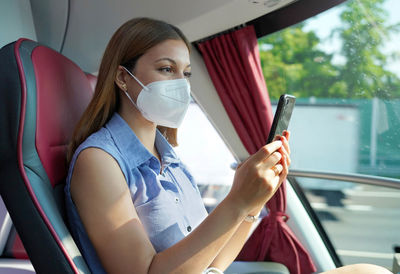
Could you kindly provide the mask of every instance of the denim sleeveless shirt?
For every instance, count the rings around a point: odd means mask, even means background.
[[[80,152],[85,149],[91,147],[99,148],[111,155],[118,163],[124,175],[130,191],[133,204],[152,244],[157,252],[162,251],[175,244],[187,235],[203,221],[207,214],[198,189],[192,177],[186,168],[176,155],[173,148],[157,129],[155,144],[161,158],[162,172],[159,160],[145,148],[126,122],[119,114],[115,113],[107,124],[98,131],[89,136],[76,150],[71,161],[65,188],[65,197],[67,217],[71,233],[88,265],[93,273],[105,273],[103,268],[94,248],[89,239],[71,196],[70,189],[70,182],[75,162]]]

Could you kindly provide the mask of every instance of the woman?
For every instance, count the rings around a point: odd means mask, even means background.
[[[93,273],[200,273],[211,266],[223,270],[234,260],[244,243],[254,220],[264,205],[272,196],[287,175],[290,163],[288,135],[263,147],[237,168],[231,192],[208,217],[197,187],[188,171],[176,156],[171,146],[176,146],[176,130],[183,118],[189,103],[190,45],[179,29],[164,22],[145,18],[137,18],[129,21],[120,27],[111,39],[105,51],[101,64],[94,96],[76,128],[69,151],[70,167],[65,190],[66,194],[67,214],[73,236]]]

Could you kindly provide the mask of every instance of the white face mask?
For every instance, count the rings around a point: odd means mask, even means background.
[[[152,82],[145,86],[127,69],[123,67],[143,88],[139,94],[137,99],[137,103],[135,103],[126,91],[124,91],[128,98],[147,120],[151,121],[159,125],[172,128],[178,128],[182,122],[188,108],[190,101],[190,83],[185,79],[179,79],[158,81]]]

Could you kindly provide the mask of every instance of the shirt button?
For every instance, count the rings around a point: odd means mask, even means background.
[[[179,198],[177,196],[175,199],[176,204],[177,203],[179,202]]]
[[[188,232],[191,232],[192,229],[191,226],[188,226],[187,229]]]

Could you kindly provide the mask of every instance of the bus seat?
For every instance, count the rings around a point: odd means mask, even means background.
[[[8,245],[8,241],[9,235],[12,229],[12,222],[7,211],[2,199],[0,198],[0,255],[2,258],[4,254],[7,253],[6,248],[7,250],[6,246]]]
[[[86,73],[86,77],[87,77],[90,84],[91,88],[94,93],[95,89],[97,82],[97,77],[95,75],[88,73]]]
[[[235,261],[223,272],[226,274],[290,274],[288,268],[284,265],[280,263],[260,261],[255,262],[243,261]]]
[[[21,39],[3,47],[0,52],[0,193],[33,266],[38,273],[90,273],[86,264],[70,234],[64,219],[63,203],[63,187],[67,170],[65,158],[66,147],[75,125],[89,102],[93,92],[88,79],[84,72],[70,60],[54,50],[27,39]]]
[[[13,225],[8,236],[8,239],[4,250],[3,257],[9,258],[20,259],[29,259],[29,258],[24,247],[20,238],[16,231],[15,227]]]

